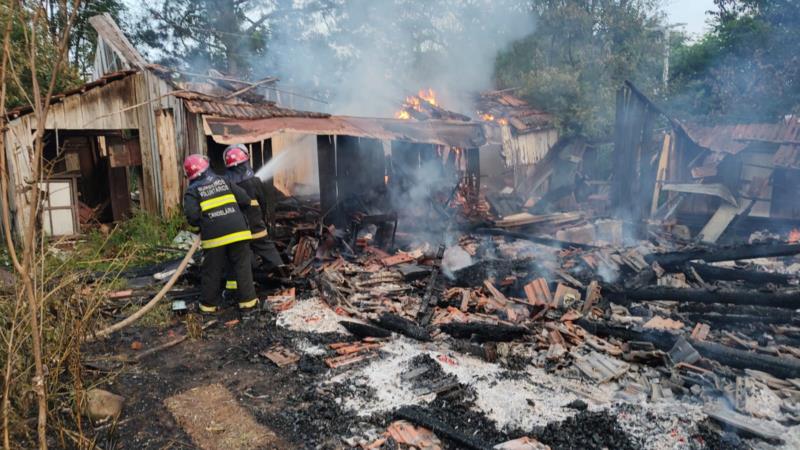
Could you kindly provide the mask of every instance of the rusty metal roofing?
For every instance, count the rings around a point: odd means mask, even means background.
[[[296,110],[280,107],[273,102],[259,103],[250,103],[232,100],[221,100],[201,93],[183,91],[175,93],[175,96],[182,99],[188,111],[197,114],[238,119],[263,119],[283,117],[307,117],[320,118],[329,117],[329,114]]]
[[[226,144],[245,142],[256,142],[267,139],[278,133],[287,132],[322,135],[341,135],[442,145],[464,148],[475,148],[485,144],[486,140],[483,127],[480,123],[472,122],[432,120],[425,121],[341,116],[318,117],[302,116],[285,116],[265,119],[241,120],[211,117],[205,117],[205,130],[217,143]]]
[[[73,95],[82,94],[95,88],[103,86],[111,82],[122,79],[138,72],[136,69],[130,69],[109,73],[104,75],[98,79],[83,84],[79,86],[54,95],[51,97],[51,104],[59,103],[65,98]],[[33,108],[29,105],[25,105],[14,108],[8,111],[7,114],[10,119],[14,119],[33,112]]]
[[[483,115],[490,115],[494,121],[504,120],[518,132],[522,133],[544,129],[550,129],[555,127],[555,120],[554,116],[548,113],[534,108],[525,101],[513,95],[507,91],[494,91],[481,93],[477,99],[477,104],[478,112]]]
[[[800,119],[795,116],[790,116],[785,120],[778,123],[767,123],[703,126],[691,124],[680,124],[680,127],[695,144],[712,152],[723,154],[736,154],[754,144],[775,146],[776,151],[773,162],[776,166],[790,168],[800,168]],[[703,164],[708,168],[715,166],[724,158],[716,157],[713,164]]]

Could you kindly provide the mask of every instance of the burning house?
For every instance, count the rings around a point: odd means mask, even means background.
[[[276,187],[286,195],[303,194],[320,195],[323,209],[331,212],[326,219],[339,224],[345,219],[342,208],[347,198],[393,183],[409,186],[417,182],[414,174],[429,161],[471,174],[475,192],[478,188],[479,149],[486,141],[482,124],[453,120],[449,117],[423,122],[394,119],[348,117],[296,110],[278,106],[279,94],[270,99],[258,89],[276,82],[272,78],[250,84],[217,74],[187,74],[147,63],[107,15],[91,19],[99,37],[95,65],[96,80],[54,97],[47,124],[45,162],[51,170],[43,207],[43,229],[50,235],[78,234],[82,223],[116,221],[128,216],[135,198],[142,210],[165,215],[179,205],[184,185],[179,163],[189,153],[198,152],[208,155],[214,168],[221,169],[224,145],[243,142],[250,148],[255,169],[286,152],[300,156],[301,161],[273,172]],[[30,161],[32,111],[24,107],[11,112],[5,142],[11,173],[10,203],[13,208],[31,202],[24,181],[34,161]],[[16,215],[17,226],[22,227],[23,215]],[[181,80],[186,77],[200,81]]]

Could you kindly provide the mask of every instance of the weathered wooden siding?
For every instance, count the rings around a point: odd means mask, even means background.
[[[8,199],[17,230],[23,230],[28,222],[28,207],[31,201],[25,180],[31,180],[31,164],[33,141],[31,131],[31,124],[32,116],[24,116],[10,122],[7,127],[4,140],[8,169],[9,197]]]
[[[186,114],[182,100],[170,95],[172,87],[156,76],[145,70],[78,94],[68,96],[58,103],[52,105],[46,123],[47,130],[84,130],[95,133],[110,130],[137,130],[142,155],[141,208],[154,213],[164,213],[175,205],[175,198],[180,198],[183,184],[171,175],[188,150]],[[23,206],[29,202],[23,180],[30,178],[32,144],[31,137],[35,122],[34,114],[29,114],[10,121],[5,138],[5,150],[8,157],[10,177],[10,201],[13,206]],[[159,144],[156,116],[157,112],[165,109],[172,110],[171,115],[167,118],[172,124],[172,131]],[[166,160],[170,166],[170,179],[162,181],[162,160],[164,156],[160,152],[170,152]],[[15,213],[18,227],[24,226],[24,218]],[[170,190],[166,195],[164,189]]]
[[[163,207],[165,214],[172,212],[179,206],[181,190],[177,159],[177,150],[175,136],[175,125],[173,109],[162,109],[156,113],[156,124],[161,170],[162,191],[163,197]]]
[[[502,132],[503,150],[508,166],[521,166],[532,165],[541,160],[558,139],[558,133],[556,129],[550,129],[521,134],[516,134],[512,132],[510,126],[502,126]]]

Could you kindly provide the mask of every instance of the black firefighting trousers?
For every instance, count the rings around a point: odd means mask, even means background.
[[[283,264],[281,257],[274,243],[266,237],[254,239],[250,240],[250,246],[254,255],[254,259],[253,264],[257,264],[257,261],[260,257],[262,267],[266,272],[270,272],[276,269]]]
[[[201,286],[201,302],[208,306],[222,306],[221,290],[222,280],[228,270],[237,282],[238,303],[247,302],[257,299],[252,275],[250,241],[241,241],[205,250],[201,273],[202,273]]]

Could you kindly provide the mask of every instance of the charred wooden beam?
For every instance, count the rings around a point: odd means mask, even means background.
[[[749,316],[767,319],[784,319],[790,322],[794,319],[795,314],[787,312],[786,309],[746,305],[714,304],[692,303],[679,304],[677,311],[682,314],[685,313],[691,313],[700,315],[705,314],[734,315]]]
[[[707,248],[647,255],[645,258],[648,263],[656,262],[663,267],[679,267],[691,261],[700,260],[707,262],[714,262],[742,260],[765,257],[772,257],[789,256],[800,254],[800,244],[776,243],[769,243],[765,244],[751,244],[732,247],[712,248]]]
[[[692,313],[688,313],[681,316],[691,322],[707,322],[713,324],[718,327],[727,327],[727,326],[739,328],[743,325],[756,324],[788,324],[794,322],[793,318],[789,315],[784,314],[783,316],[766,317],[742,314],[728,314],[710,313],[706,314]]]
[[[479,342],[507,342],[515,340],[523,336],[529,332],[528,328],[512,325],[475,322],[462,323],[458,322],[452,322],[440,325],[440,329],[444,332],[454,337],[461,339],[468,339],[473,338]]]
[[[588,250],[597,249],[598,247],[592,245],[565,241],[544,237],[534,236],[527,233],[517,232],[496,228],[478,228],[473,231],[477,234],[486,234],[494,236],[503,236],[510,237],[515,239],[524,240],[547,246],[559,248],[575,248],[583,250]]]
[[[628,290],[623,292],[609,293],[610,297],[617,301],[627,302],[632,301],[675,301],[683,303],[702,303],[711,304],[715,303],[764,306],[778,308],[796,309],[800,307],[800,291],[790,291],[766,292],[746,289],[738,290],[727,289],[711,290],[688,288],[676,288],[664,286],[654,286]]]
[[[781,284],[787,284],[792,278],[791,276],[784,274],[764,272],[742,269],[718,267],[700,263],[690,263],[689,266],[695,270],[704,280],[743,281],[756,284],[772,283]]]
[[[383,328],[351,321],[340,321],[339,323],[352,334],[361,338],[372,337],[387,338],[391,336],[391,332]]]
[[[730,367],[740,369],[753,369],[762,371],[781,378],[797,378],[800,374],[800,360],[789,357],[777,357],[733,348],[711,342],[686,339],[698,352],[703,357],[715,360]],[[615,326],[611,326],[605,323],[580,319],[576,323],[591,333],[603,337],[613,337],[628,341],[645,341],[652,342],[655,346],[664,351],[670,351],[679,337],[670,333],[655,330],[646,332]]]
[[[425,328],[421,327],[416,323],[412,321],[396,315],[388,313],[382,313],[378,320],[378,325],[388,330],[396,332],[420,341],[430,341],[431,339],[429,332]]]

